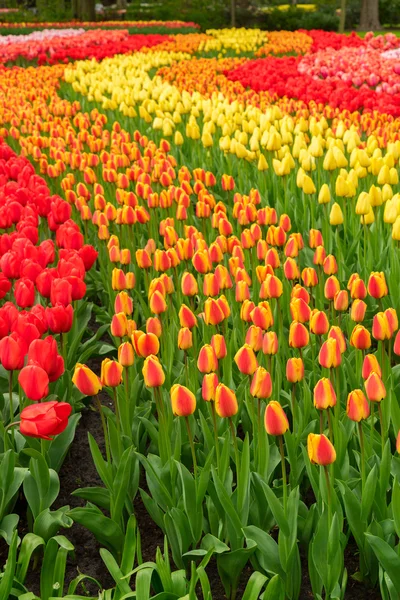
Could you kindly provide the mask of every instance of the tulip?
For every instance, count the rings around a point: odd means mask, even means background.
[[[204,375],[202,382],[202,399],[208,402],[215,400],[216,389],[218,385],[218,378],[216,374],[212,372]]]
[[[197,323],[197,318],[188,306],[184,304],[182,304],[178,314],[181,328],[182,327],[187,327],[191,330]]]
[[[82,394],[86,396],[94,396],[102,389],[102,385],[100,380],[90,368],[80,363],[77,363],[73,374],[72,381]]]
[[[64,360],[58,353],[58,349],[56,340],[52,336],[48,336],[44,339],[37,339],[31,342],[28,353],[28,365],[34,364],[38,365],[46,371],[50,382],[56,381],[64,372]]]
[[[343,224],[344,220],[343,213],[341,208],[339,204],[335,202],[332,206],[331,209],[329,217],[329,222],[331,226],[337,226]]]
[[[332,444],[326,436],[322,434],[321,435],[310,433],[307,440],[307,449],[309,458],[312,464],[315,464],[325,466],[332,464],[336,459],[336,453]]]
[[[121,383],[122,379],[123,368],[121,364],[117,361],[107,358],[102,361],[101,368],[101,374],[100,378],[103,386],[107,386],[115,388]]]
[[[296,348],[300,349],[306,346],[309,342],[309,334],[307,328],[303,324],[296,321],[293,321],[290,326],[289,333],[289,347]]]
[[[293,357],[288,359],[286,366],[286,377],[289,382],[294,383],[300,382],[304,377],[304,364],[302,359]]]
[[[230,418],[235,415],[238,411],[238,405],[235,393],[225,385],[221,383],[219,383],[216,389],[215,394],[215,408],[216,412],[220,417],[225,418]]]
[[[35,402],[39,401],[49,394],[49,378],[45,370],[38,365],[31,364],[24,367],[20,372],[18,377],[18,381],[28,399]]]
[[[329,328],[329,322],[326,313],[322,311],[316,309],[311,312],[310,321],[310,331],[317,335],[324,335],[328,332]]]
[[[388,294],[388,290],[386,282],[384,272],[372,272],[369,278],[368,285],[368,292],[370,296],[376,299],[380,299]]]
[[[155,334],[151,333],[143,333],[142,335],[136,336],[135,333],[132,337],[132,343],[137,352],[142,358],[146,358],[151,355],[157,355],[160,348],[160,344],[159,340]]]
[[[220,334],[214,334],[211,339],[211,345],[213,348],[218,360],[223,359],[227,356],[227,348],[224,336]]]
[[[335,392],[333,386],[331,382],[328,378],[321,378],[317,383],[314,388],[314,404],[315,408],[322,411],[335,406],[337,401]]]
[[[337,311],[343,312],[347,310],[349,305],[348,292],[345,290],[340,290],[335,294],[334,299],[334,309]]]
[[[118,337],[123,338],[127,333],[127,318],[125,313],[121,312],[113,315],[111,323],[111,333],[114,337]]]
[[[218,360],[215,352],[212,346],[207,344],[201,348],[198,356],[197,365],[198,368],[201,373],[207,373],[214,372],[218,370]]]
[[[354,299],[353,303],[351,308],[350,317],[354,322],[359,323],[363,321],[364,320],[367,307],[366,303],[363,300],[359,299]]]
[[[194,413],[196,406],[196,401],[195,396],[188,388],[180,384],[176,384],[171,387],[170,393],[172,408],[173,415],[187,417]]]
[[[271,377],[268,371],[264,367],[259,366],[254,373],[250,387],[250,394],[254,397],[261,399],[266,399],[270,397],[272,393],[272,384]]]
[[[122,312],[128,316],[132,314],[133,310],[133,302],[127,292],[123,291],[117,294],[114,305],[114,312],[117,314]]]
[[[178,348],[185,351],[191,348],[193,344],[192,337],[192,333],[190,329],[186,327],[179,329],[178,336]]]
[[[248,344],[244,344],[237,352],[234,358],[234,360],[239,369],[242,374],[248,375],[252,375],[256,370],[258,366],[257,359],[252,348]]]
[[[290,311],[292,320],[297,321],[301,323],[305,323],[309,321],[311,314],[311,310],[307,303],[301,298],[294,298],[290,303]]]
[[[151,333],[157,336],[157,338],[160,338],[162,334],[162,325],[160,319],[157,317],[149,317],[146,322],[146,333]]]
[[[361,389],[357,389],[352,391],[348,395],[347,401],[346,412],[347,416],[353,421],[358,422],[369,417],[370,413],[369,405],[367,400],[364,394]]]
[[[322,367],[330,369],[338,367],[341,363],[341,354],[339,345],[335,339],[331,337],[326,340],[322,345],[319,354],[319,362]]]
[[[284,435],[289,428],[289,423],[286,415],[281,405],[276,401],[270,401],[266,408],[265,415],[265,428],[268,434],[275,436],[280,436]]]
[[[0,340],[0,361],[3,367],[8,371],[20,370],[23,367],[25,354],[27,349],[24,340],[13,334],[12,335],[4,337]]]
[[[333,301],[337,293],[339,293],[340,289],[340,284],[337,278],[333,275],[326,280],[324,288],[324,294],[326,299],[330,301]]]
[[[305,286],[308,287],[314,287],[318,285],[318,277],[317,273],[314,268],[310,267],[307,267],[302,270],[301,277]]]
[[[360,350],[367,350],[371,345],[371,337],[369,332],[366,328],[361,325],[356,325],[353,330],[350,339],[350,345]]]
[[[364,380],[368,379],[369,375],[373,371],[380,377],[382,377],[382,373],[381,368],[375,355],[373,354],[367,354],[364,359],[362,367],[362,376]]]
[[[72,303],[72,286],[67,279],[63,278],[59,278],[52,281],[50,297],[51,304],[54,306],[57,304],[62,304],[64,307]]]
[[[374,315],[373,319],[372,330],[372,335],[376,340],[383,341],[391,338],[391,333],[388,320],[385,312],[379,312]]]
[[[346,348],[346,340],[344,335],[340,327],[338,326],[332,326],[329,331],[328,335],[328,339],[331,338],[335,339],[339,347],[340,353],[342,354],[345,352]]]
[[[118,362],[124,367],[128,367],[134,365],[134,350],[132,344],[129,342],[123,342],[118,348]]]
[[[54,436],[63,432],[66,428],[68,424],[68,418],[72,411],[71,405],[64,402],[51,401],[28,406],[22,410],[20,417],[20,431],[24,436],[39,438],[46,440],[52,440]]]
[[[61,334],[69,332],[72,326],[74,312],[71,305],[65,306],[61,304],[54,305],[56,306],[46,308],[46,318],[49,330],[53,333],[57,333]]]
[[[251,325],[248,330],[246,334],[245,343],[249,345],[254,351],[254,352],[258,352],[262,347],[263,343],[263,331],[261,328],[254,325]]]
[[[220,303],[216,300],[212,298],[208,298],[204,304],[204,320],[207,325],[217,325],[221,323],[226,318],[222,307]]]
[[[384,311],[385,316],[386,316],[389,328],[390,336],[388,337],[392,338],[393,333],[397,331],[399,327],[398,318],[396,310],[393,308],[389,308]]]
[[[277,354],[279,347],[278,335],[274,331],[270,331],[265,333],[263,338],[262,349],[263,354],[271,356]]]
[[[368,399],[372,402],[381,402],[386,396],[386,390],[383,382],[381,378],[378,373],[372,371],[368,377],[365,382],[365,388]]]
[[[150,388],[162,386],[165,380],[165,375],[163,371],[162,367],[156,355],[150,355],[146,357],[143,365],[142,372],[144,379],[145,385]]]
[[[400,452],[400,430],[397,435],[396,442],[396,450],[399,454]]]
[[[397,332],[394,344],[394,349],[393,347],[394,352],[396,355],[400,355],[400,331],[398,332]],[[0,351],[0,361],[1,359],[1,349]],[[0,348],[1,346],[1,340],[0,342]]]

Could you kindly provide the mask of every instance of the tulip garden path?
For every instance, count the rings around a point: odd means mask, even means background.
[[[400,588],[400,367],[399,297],[400,265],[400,40],[392,34],[342,35],[321,31],[269,32],[240,29],[200,31],[194,23],[172,22],[49,24],[0,37],[0,568],[0,600],[155,599],[215,599],[380,598],[395,600]]]

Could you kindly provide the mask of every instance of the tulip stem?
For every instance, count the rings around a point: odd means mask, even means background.
[[[239,453],[238,449],[236,433],[235,430],[231,417],[229,417],[229,423],[233,442],[235,455],[236,471],[237,489],[238,491],[240,486],[240,472]],[[241,510],[241,506],[237,506],[239,513]],[[237,497],[238,499],[239,497],[239,491],[238,492]]]
[[[115,411],[117,428],[119,454],[121,458],[122,453],[121,438],[121,428],[120,417],[118,400],[116,387],[113,387],[113,393],[114,407]]]
[[[219,466],[220,458],[219,445],[218,432],[216,415],[214,401],[210,401],[210,406],[212,414],[214,434],[215,446],[216,453],[217,467],[219,473]]]
[[[373,454],[373,449],[374,431],[374,404],[375,403],[371,402],[371,412],[370,416],[371,422],[370,421],[371,431],[370,435],[371,439],[371,454]]]
[[[331,496],[331,487],[329,475],[328,468],[325,464],[324,469],[327,487],[327,492],[328,514],[328,537],[331,528],[332,514],[332,508],[331,503],[332,505]]]
[[[286,517],[287,509],[287,482],[286,471],[285,458],[283,440],[283,436],[279,434],[279,446],[281,458],[282,471],[283,491],[283,504],[284,514]]]
[[[102,425],[105,444],[107,462],[111,464],[111,460],[110,447],[107,428],[106,422],[103,411],[101,402],[97,394],[94,398],[100,415]]]
[[[328,424],[329,432],[329,436],[332,443],[334,442],[332,425],[330,411],[328,406],[327,411]]]
[[[358,424],[359,437],[360,445],[361,468],[362,489],[362,493],[363,493],[365,485],[365,457],[364,442],[364,438],[361,421],[359,421]]]
[[[324,421],[323,416],[323,412],[321,409],[320,414],[320,434],[323,434],[324,428]]]
[[[381,439],[382,453],[382,459],[383,457],[385,445],[384,424],[382,410],[380,401],[378,404],[378,410],[380,422]]]
[[[191,430],[188,417],[186,415],[185,420],[186,425],[192,456],[195,483],[197,486],[197,462],[195,453],[195,449]]]
[[[13,382],[13,372],[14,371],[10,370],[9,375],[9,406],[10,420],[10,424],[13,422],[14,416],[13,402],[12,398]],[[14,444],[15,438],[14,431],[15,430],[11,429],[11,435],[13,446]]]

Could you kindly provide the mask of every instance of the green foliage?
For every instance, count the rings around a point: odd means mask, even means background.
[[[293,31],[299,29],[323,29],[329,31],[337,31],[339,22],[339,18],[335,14],[334,8],[330,5],[325,6],[320,6],[316,12],[305,11],[295,7],[290,7],[287,11],[283,11],[276,8],[260,17],[259,21],[259,25],[262,29],[273,30],[284,30]]]

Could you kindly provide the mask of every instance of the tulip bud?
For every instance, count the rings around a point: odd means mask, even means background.
[[[376,340],[383,341],[390,338],[391,336],[390,332],[389,325],[386,314],[383,312],[379,312],[374,315],[373,319],[372,330],[372,335]]]
[[[293,321],[290,326],[289,333],[289,346],[293,348],[302,348],[309,344],[309,332],[303,324],[296,321]]]
[[[350,392],[347,399],[346,413],[349,418],[355,422],[359,422],[363,419],[369,418],[370,410],[369,405],[367,400],[364,394],[361,389],[357,389]]]
[[[123,342],[118,348],[118,362],[124,367],[128,367],[134,364],[134,350],[132,344],[129,342]]]
[[[127,318],[125,313],[123,312],[113,315],[111,323],[111,333],[114,337],[118,337],[123,338],[127,333]]]
[[[301,277],[305,286],[308,287],[314,287],[318,285],[318,278],[317,273],[314,268],[310,267],[307,267],[302,270]]]
[[[198,294],[198,285],[196,280],[192,273],[186,272],[182,275],[181,285],[182,295],[191,297]]]
[[[176,384],[171,387],[170,394],[173,415],[187,417],[194,413],[196,406],[196,400],[194,395],[188,388],[180,384]]]
[[[117,361],[107,358],[102,361],[101,368],[101,382],[103,386],[116,387],[121,383],[122,379],[123,368],[121,364]]]
[[[229,418],[235,415],[238,411],[238,405],[236,396],[233,390],[232,390],[223,384],[219,383],[216,389],[215,394],[215,409],[217,414],[221,417],[225,418]]]
[[[302,359],[293,357],[288,359],[286,366],[286,377],[289,382],[294,384],[301,381],[304,377],[304,364]]]
[[[258,352],[262,347],[263,343],[263,331],[261,328],[254,325],[251,325],[248,330],[246,334],[245,343],[249,345],[254,351],[254,352]]]
[[[309,433],[307,441],[307,449],[309,458],[312,464],[317,464],[322,466],[326,466],[336,461],[336,452],[330,440],[324,435]]]
[[[325,182],[321,187],[319,192],[318,199],[318,203],[321,204],[328,204],[331,200],[331,196],[330,192],[329,187]]]
[[[369,332],[366,328],[361,325],[356,325],[353,330],[350,339],[350,345],[360,350],[367,350],[371,345],[371,337]]]
[[[265,415],[265,427],[267,434],[275,436],[284,435],[289,428],[289,423],[286,415],[281,405],[276,401],[270,401],[266,408]]]
[[[279,347],[278,336],[274,331],[270,331],[265,333],[263,339],[262,350],[263,354],[268,355],[273,355],[277,354]]]
[[[394,352],[396,355],[400,355],[400,330],[396,335],[395,341],[394,344]],[[1,345],[1,341],[0,343]],[[1,357],[1,353],[0,355]]]
[[[31,364],[24,367],[20,372],[18,377],[18,381],[28,399],[35,402],[42,400],[49,392],[49,378],[46,371],[38,365]]]
[[[333,275],[326,280],[324,288],[324,294],[326,299],[332,301],[340,290],[340,284],[337,278]]]
[[[317,383],[314,388],[314,406],[319,410],[324,410],[330,407],[335,407],[337,399],[333,386],[331,382],[328,378],[321,378]]]
[[[202,387],[202,396],[203,400],[207,401],[211,401],[215,400],[215,395],[218,384],[218,378],[216,373],[208,373],[203,376]]]
[[[368,292],[370,296],[376,299],[380,299],[388,294],[388,290],[386,282],[384,272],[372,272],[369,278],[368,285]]]
[[[328,332],[329,328],[329,322],[327,316],[325,312],[315,309],[311,312],[310,321],[310,331],[317,335],[324,335]]]
[[[185,351],[192,347],[193,343],[192,338],[192,333],[190,329],[186,327],[179,329],[178,336],[178,348]]]
[[[150,388],[154,387],[158,387],[162,386],[165,380],[165,375],[163,371],[162,367],[157,356],[151,355],[145,359],[144,364],[142,369],[142,373],[144,378],[145,385]]]
[[[82,394],[86,396],[94,396],[102,389],[102,385],[99,378],[95,374],[92,370],[85,365],[77,363],[73,374],[72,381]]]
[[[382,377],[382,373],[381,368],[377,359],[376,355],[372,354],[367,354],[364,359],[362,369],[362,376],[365,381],[373,371],[378,374],[379,377]]]
[[[365,388],[368,399],[373,402],[379,402],[386,397],[386,390],[383,382],[379,375],[373,371],[372,371],[369,376],[365,383]]]
[[[393,308],[389,308],[384,311],[385,316],[386,316],[389,328],[390,338],[391,338],[395,331],[397,331],[399,327],[397,313],[395,309]]]
[[[335,310],[342,312],[347,311],[349,302],[348,298],[348,294],[347,290],[340,290],[335,294],[334,299],[334,306]]]
[[[160,345],[159,341],[156,335],[152,333],[145,333],[141,332],[141,335],[137,335],[135,331],[132,337],[132,343],[137,353],[141,357],[145,358],[151,355],[157,355],[159,351]]]
[[[264,367],[259,366],[254,373],[250,387],[250,394],[254,397],[259,398],[266,399],[270,397],[272,393],[272,384],[271,377],[268,371]]]
[[[359,299],[355,299],[353,302],[351,309],[350,316],[353,321],[357,323],[359,323],[363,321],[364,320],[367,307],[366,303],[363,300]]]
[[[239,369],[242,374],[249,375],[253,375],[258,366],[257,359],[252,348],[248,344],[244,344],[237,352],[234,358],[235,362]]]
[[[149,317],[146,322],[146,333],[151,333],[155,335],[159,338],[161,337],[162,333],[162,325],[160,319],[156,317]]]
[[[211,339],[211,345],[213,348],[218,360],[223,359],[227,356],[227,348],[224,336],[220,334],[214,334]]]
[[[198,368],[201,373],[208,373],[218,370],[218,360],[215,352],[212,346],[207,344],[201,348],[198,356],[197,365]]]
[[[332,206],[329,217],[329,222],[331,226],[337,226],[343,224],[344,220],[343,213],[341,208],[339,204],[335,202]]]

